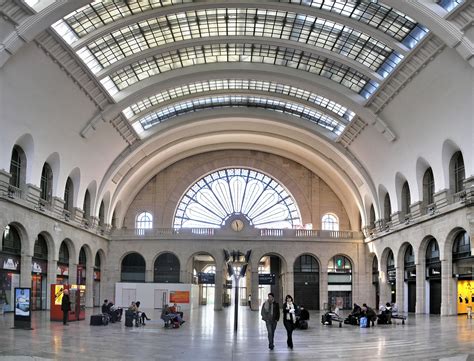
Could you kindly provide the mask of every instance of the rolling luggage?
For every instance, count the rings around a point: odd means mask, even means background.
[[[90,325],[103,325],[103,318],[101,314],[97,315],[91,315],[90,320]]]
[[[125,315],[125,326],[128,327],[133,327],[133,323],[134,315],[132,311],[126,310]]]

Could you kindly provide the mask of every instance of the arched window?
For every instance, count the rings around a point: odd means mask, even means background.
[[[415,261],[413,248],[410,244],[405,251],[404,260],[404,264],[405,268],[410,266],[414,266],[415,265]]]
[[[96,270],[100,270],[101,266],[101,261],[100,257],[99,252],[97,252],[95,258],[94,267]]]
[[[434,178],[433,173],[431,168],[428,168],[425,173],[423,177],[423,202],[425,206],[429,205],[434,203],[434,188],[435,190]]]
[[[435,238],[432,238],[429,243],[427,248],[426,255],[426,263],[427,265],[439,262],[439,248],[438,243]]]
[[[135,228],[139,230],[149,229],[153,228],[153,217],[151,213],[147,212],[142,212],[137,216],[136,220],[136,224]]]
[[[14,226],[7,225],[4,230],[2,240],[2,252],[11,254],[20,255],[21,253],[21,241],[20,236],[17,230]]]
[[[379,282],[379,273],[378,262],[378,258],[375,256],[374,256],[372,264],[372,283],[375,284]]]
[[[124,257],[122,261],[121,268],[121,282],[145,282],[145,259],[140,254],[136,253],[131,253]]]
[[[179,203],[175,214],[174,223],[175,228],[199,227],[204,228],[220,228],[232,215],[238,215],[246,217],[250,224],[257,228],[295,228],[302,224],[299,211],[293,198],[277,181],[262,173],[250,169],[236,168],[229,168],[217,171],[202,178],[190,187]]]
[[[453,245],[453,260],[457,260],[471,257],[471,249],[470,238],[467,232],[466,231],[462,231],[457,234]]]
[[[322,229],[325,230],[338,231],[339,229],[339,223],[338,218],[333,214],[328,214],[330,213],[323,215],[322,220]]]
[[[40,234],[37,238],[35,242],[34,249],[34,253],[33,257],[35,258],[44,260],[48,260],[48,250],[46,241],[44,237]]]
[[[402,191],[401,198],[402,208],[401,210],[403,215],[405,216],[410,214],[410,206],[411,202],[410,189],[407,181],[406,180],[402,187]]]
[[[392,213],[391,207],[391,203],[389,194],[388,193],[385,195],[384,202],[384,218],[385,222],[390,222],[391,220],[391,211]]]
[[[77,264],[81,265],[86,266],[87,259],[86,254],[84,247],[82,247],[79,254],[79,263]]]
[[[464,190],[465,170],[463,157],[461,151],[457,151],[451,159],[449,168],[450,174],[450,188],[453,193],[457,193]]]
[[[52,191],[53,173],[51,168],[48,163],[45,163],[42,170],[41,180],[40,184],[41,192],[40,198],[49,203],[50,201],[51,203],[52,195]]]
[[[70,177],[68,177],[66,183],[64,194],[64,209],[70,212],[73,210],[73,194],[74,190],[73,183]]]
[[[90,220],[91,210],[91,201],[90,194],[88,190],[86,190],[84,198],[83,206],[84,216],[83,214],[84,219],[89,220]]]
[[[102,200],[99,210],[99,226],[102,227],[104,226],[105,222],[104,210],[105,206],[104,207],[104,203]]]
[[[372,205],[370,206],[369,217],[369,227],[370,229],[374,229],[375,227],[375,213],[374,206]]]
[[[63,241],[61,244],[59,252],[59,257],[58,262],[61,263],[65,264],[69,264],[69,251],[67,246],[65,242]]]
[[[155,261],[154,268],[154,282],[159,283],[179,283],[180,268],[180,264],[178,258],[174,254],[170,253],[164,253],[159,256]]]
[[[15,145],[12,151],[12,154],[10,166],[10,174],[11,176],[10,181],[10,185],[15,188],[19,190],[25,185],[26,181],[26,156],[22,148],[16,145]]]

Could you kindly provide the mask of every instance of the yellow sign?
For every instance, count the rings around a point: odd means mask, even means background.
[[[62,304],[63,290],[63,285],[55,285],[55,293],[54,291],[55,297],[54,299],[55,305],[60,305]]]
[[[468,307],[474,308],[474,280],[458,280],[457,285],[458,294],[457,295],[457,308],[458,314],[466,314]]]

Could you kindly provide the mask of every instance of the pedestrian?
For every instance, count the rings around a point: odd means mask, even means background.
[[[68,325],[68,316],[69,312],[71,309],[69,293],[68,289],[64,289],[63,294],[61,305],[61,309],[63,313],[63,323],[64,325]]]
[[[278,303],[274,301],[274,296],[273,292],[268,294],[268,299],[264,302],[262,306],[261,311],[262,320],[265,321],[268,334],[269,347],[270,351],[274,349],[274,335],[276,327],[280,317],[280,312]]]
[[[293,349],[293,345],[292,334],[295,328],[296,320],[296,307],[293,302],[293,299],[291,295],[287,295],[285,301],[283,305],[283,323],[287,332],[287,346],[291,349]]]
[[[248,297],[248,305],[251,309],[251,294],[249,294]]]

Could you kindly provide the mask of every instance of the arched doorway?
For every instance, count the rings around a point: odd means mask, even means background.
[[[372,284],[374,289],[375,299],[375,305],[376,309],[378,309],[380,304],[380,292],[379,273],[378,260],[377,256],[373,256],[372,267]]]
[[[93,289],[93,303],[94,307],[99,307],[101,304],[100,292],[101,272],[101,263],[102,265],[101,257],[99,251],[96,254],[94,262],[94,275],[93,280],[94,278]]]
[[[57,265],[57,270],[56,283],[59,284],[68,284],[69,274],[69,249],[65,241],[63,241],[60,246],[59,253],[59,255]]]
[[[216,263],[213,257],[206,253],[200,253],[193,256],[192,262],[193,278],[193,284],[197,284],[199,287],[199,305],[211,305],[215,303],[215,285]]]
[[[352,264],[350,260],[343,255],[336,255],[329,260],[328,267],[328,303],[331,307],[333,309],[337,307],[340,309],[352,309]]]
[[[391,249],[387,257],[387,279],[390,286],[390,292],[391,296],[390,302],[395,304],[396,300],[396,273],[394,255],[392,251]]]
[[[46,239],[40,233],[35,241],[34,250],[34,254],[32,260],[32,273],[31,310],[39,310],[46,309],[47,286],[48,250]]]
[[[457,314],[467,314],[467,307],[474,307],[474,280],[472,271],[474,268],[474,258],[471,252],[471,244],[469,234],[463,230],[456,234],[453,246],[452,253],[454,277],[457,279],[457,291],[456,295],[457,301]]]
[[[156,258],[154,265],[154,283],[180,283],[180,264],[178,258],[174,254],[167,252],[168,253],[163,253]]]
[[[404,258],[404,278],[406,294],[406,298],[405,303],[407,307],[408,312],[415,312],[416,306],[416,270],[414,253],[412,245],[408,245],[405,251]]]
[[[121,282],[131,282],[136,283],[141,282],[145,282],[145,259],[138,253],[133,252],[129,254],[124,257],[121,263]]]
[[[284,295],[283,296],[282,277],[282,261],[280,257],[276,255],[265,255],[260,259],[258,267],[259,283],[259,293],[258,295],[260,303],[267,299],[268,293],[273,292],[276,301],[282,304]]]
[[[426,253],[426,271],[427,285],[429,289],[427,293],[429,296],[428,305],[429,303],[429,314],[440,314],[441,306],[441,264],[439,256],[439,248],[438,243],[434,237],[429,241]]]
[[[299,305],[304,305],[305,308],[311,310],[320,310],[319,293],[319,264],[315,257],[311,255],[305,254],[297,258],[294,264],[294,296],[295,302]]]
[[[87,259],[86,252],[84,247],[81,247],[79,255],[79,261],[77,267],[77,284],[80,285],[86,285],[86,271]]]
[[[16,227],[12,225],[9,225],[4,228],[2,238],[2,248],[0,254],[0,306],[6,311],[13,311],[14,299],[14,288],[20,286],[20,272],[21,250],[21,243],[20,234]]]

